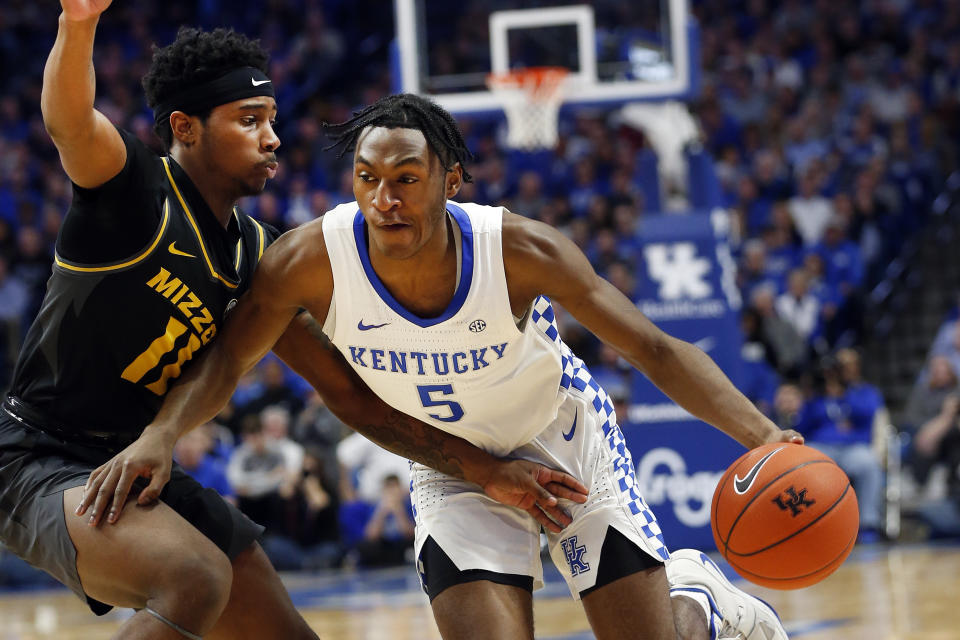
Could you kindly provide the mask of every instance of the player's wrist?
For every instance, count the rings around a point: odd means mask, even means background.
[[[479,486],[484,490],[494,477],[496,468],[503,463],[496,458],[487,454],[479,454],[470,458],[464,457],[462,466],[464,479]]]
[[[59,17],[59,22],[62,27],[70,27],[74,28],[78,27],[95,28],[99,22],[100,13],[87,16],[72,16],[62,11]]]
[[[156,439],[163,445],[172,449],[176,441],[179,437],[179,430],[172,425],[168,425],[164,423],[152,423],[143,430],[143,435]]]

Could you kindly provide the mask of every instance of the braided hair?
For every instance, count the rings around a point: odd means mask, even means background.
[[[325,149],[339,149],[338,157],[343,157],[346,153],[355,149],[361,132],[367,127],[407,128],[421,131],[430,147],[436,153],[446,171],[451,171],[455,164],[461,164],[464,182],[472,182],[472,177],[465,168],[465,163],[473,158],[465,143],[463,135],[451,114],[435,103],[418,95],[406,93],[387,96],[364,108],[347,121],[337,124],[323,123],[325,129],[334,142]]]

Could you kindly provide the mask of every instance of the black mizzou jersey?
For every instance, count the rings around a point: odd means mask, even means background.
[[[139,201],[155,203],[158,223],[150,241],[132,256],[109,264],[81,264],[70,261],[58,252],[41,309],[28,333],[18,361],[11,390],[11,401],[19,417],[38,426],[75,435],[78,441],[86,441],[85,432],[114,433],[122,441],[135,439],[155,416],[170,385],[217,334],[226,315],[250,283],[256,264],[277,232],[236,209],[226,229],[218,223],[183,170],[171,158],[143,157],[142,150],[134,149],[141,157],[136,184]],[[127,216],[144,215],[144,211],[123,211]]]

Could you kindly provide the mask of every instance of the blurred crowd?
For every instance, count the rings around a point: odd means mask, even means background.
[[[697,150],[714,158],[721,202],[735,214],[738,283],[743,299],[745,393],[781,425],[796,428],[842,463],[857,485],[864,531],[879,530],[884,470],[872,444],[883,395],[863,379],[857,353],[865,293],[882,278],[885,264],[923,223],[946,177],[956,169],[960,96],[960,3],[943,0],[745,0],[692,0],[691,7],[701,29],[702,91],[689,106],[703,132]],[[101,19],[95,55],[99,110],[158,149],[139,83],[149,59],[151,42],[169,43],[179,24],[228,25],[261,39],[271,53],[270,73],[278,92],[281,170],[262,195],[241,203],[245,210],[284,231],[353,198],[349,162],[324,149],[323,121],[344,121],[354,109],[390,92],[388,44],[393,37],[393,13],[382,0],[165,0],[117,1]],[[177,445],[177,460],[268,526],[271,557],[283,568],[402,562],[411,537],[406,465],[352,438],[303,382],[269,357],[244,382],[223,415]],[[506,207],[562,229],[582,248],[597,270],[631,298],[636,298],[637,226],[646,213],[672,209],[673,194],[657,192],[656,157],[641,133],[625,125],[614,110],[589,109],[562,118],[557,150],[534,158],[505,149],[502,124],[483,120],[460,121],[477,162],[459,198]],[[71,188],[41,121],[39,102],[43,64],[57,29],[55,4],[8,0],[0,6],[0,55],[6,87],[0,101],[0,389],[8,382],[19,343],[42,298],[60,222],[71,201]],[[911,461],[958,457],[957,397],[960,327],[945,331],[910,403]],[[565,341],[606,380],[619,403],[628,401],[625,363],[563,315]],[[960,501],[960,478],[951,479],[954,508]]]

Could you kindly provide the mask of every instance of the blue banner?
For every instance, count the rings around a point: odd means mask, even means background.
[[[736,384],[740,379],[742,337],[739,328],[740,297],[735,281],[735,266],[729,244],[730,218],[724,210],[714,212],[645,217],[639,230],[638,291],[637,306],[665,332],[702,348]],[[669,399],[638,371],[633,374],[630,414],[621,426],[637,467],[637,476],[643,496],[657,516],[669,547],[714,548],[709,519],[712,496],[720,477],[731,462],[744,452],[743,446],[715,428],[696,419]]]

